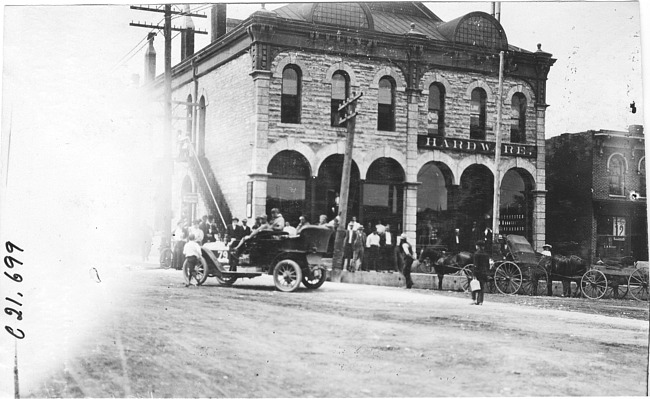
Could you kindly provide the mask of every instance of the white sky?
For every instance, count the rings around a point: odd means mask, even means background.
[[[24,247],[25,301],[39,306],[37,299],[52,291],[52,302],[57,304],[57,289],[47,284],[53,276],[68,276],[76,271],[85,276],[90,265],[100,267],[115,258],[107,251],[113,237],[127,234],[131,226],[125,221],[147,175],[151,155],[142,134],[149,127],[137,119],[141,109],[137,91],[128,85],[132,74],[143,74],[145,29],[128,26],[131,21],[160,22],[162,15],[129,9],[128,5],[114,6],[6,6],[3,10],[3,45],[1,173],[0,190],[0,243],[9,240]],[[626,130],[628,124],[643,124],[644,103],[642,97],[639,2],[502,2],[502,20],[510,43],[534,51],[538,42],[558,60],[548,76],[546,137],[568,132],[604,129]],[[466,3],[426,3],[442,20],[451,20],[472,11],[490,11],[490,2]],[[261,7],[257,4],[229,6],[230,17],[242,19]],[[65,299],[78,304],[86,298],[76,290],[66,291]],[[159,74],[162,70],[162,35],[156,39]],[[209,30],[209,19],[195,19],[195,26]],[[28,319],[39,320],[44,310],[33,308]],[[11,125],[11,163],[7,165],[8,132]],[[206,44],[209,36],[198,35],[197,50]],[[0,386],[6,386],[1,376],[9,369],[0,361]],[[177,37],[172,48],[178,62],[180,46]],[[14,287],[0,274],[0,288]],[[638,112],[633,116],[629,111],[629,103],[636,101]],[[0,359],[12,359],[11,353],[5,352],[0,345]],[[649,9],[644,3],[642,11],[647,26]],[[0,343],[8,339],[4,329],[0,329]],[[2,313],[1,326],[9,321]],[[647,50],[644,55],[646,65],[650,63]]]

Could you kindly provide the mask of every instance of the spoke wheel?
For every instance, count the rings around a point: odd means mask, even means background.
[[[284,292],[291,292],[297,289],[303,277],[302,271],[298,263],[292,260],[286,259],[278,262],[275,267],[273,272],[274,282],[277,289]]]
[[[159,260],[161,268],[165,269],[169,269],[171,267],[172,263],[172,252],[170,248],[164,248],[160,254]]]
[[[460,272],[461,283],[460,283],[462,290],[466,293],[470,292],[470,281],[474,278],[473,273],[474,264],[468,264],[461,269]]]
[[[206,281],[207,277],[207,263],[205,259],[201,257],[199,263],[195,265],[194,269],[196,281],[197,285],[202,285]],[[190,284],[189,263],[186,258],[183,265],[183,273],[186,284]]]
[[[506,261],[501,264],[496,268],[494,278],[495,284],[498,291],[503,294],[511,295],[516,293],[521,288],[523,277],[520,269],[514,262]]]
[[[239,278],[235,277],[227,277],[225,278],[219,277],[215,275],[217,282],[221,285],[230,286],[234,284],[237,280]],[[223,268],[227,271],[231,271],[235,268],[233,267],[226,263],[227,264],[222,264]]]
[[[620,276],[609,277],[612,278],[608,282],[607,288],[604,297],[605,298],[622,299],[627,295],[628,291],[628,284],[626,280]]]
[[[647,301],[649,298],[649,289],[648,284],[649,280],[648,269],[642,268],[634,271],[630,276],[628,282],[628,291],[635,299],[643,301]]]
[[[545,268],[536,265],[529,268],[528,274],[522,283],[521,289],[521,293],[527,295],[534,295],[536,296],[545,295],[546,291],[546,283],[548,279],[548,275]],[[541,290],[539,287],[540,283],[542,280],[544,284]]]
[[[311,277],[304,275],[302,279],[302,282],[305,287],[311,289],[316,289],[322,286],[326,280],[326,270],[322,268],[316,268],[311,273]]]
[[[590,270],[585,273],[581,279],[581,290],[584,296],[590,299],[599,299],[603,297],[607,291],[608,285],[607,278],[601,271],[597,270]]]

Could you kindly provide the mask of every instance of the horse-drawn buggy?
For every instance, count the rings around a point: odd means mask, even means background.
[[[306,287],[312,289],[320,288],[326,279],[326,269],[322,262],[322,258],[326,254],[329,239],[333,231],[327,228],[315,226],[306,226],[294,237],[285,232],[262,231],[244,243],[242,252],[230,250],[226,244],[221,242],[206,243],[201,247],[202,256],[199,263],[195,268],[197,284],[201,285],[210,277],[216,277],[219,284],[228,286],[234,284],[239,278],[253,278],[266,274],[273,275],[275,287],[280,291],[291,292],[297,289],[301,282]],[[182,267],[185,278],[189,283],[189,273],[187,263]]]
[[[649,299],[648,277],[649,273],[649,267],[648,262],[627,262],[623,263],[607,261],[594,265],[581,276],[580,283],[580,287],[584,296],[591,299],[599,299],[605,297],[622,298],[628,293],[635,299],[645,301]]]
[[[524,237],[516,235],[508,235],[503,240],[500,250],[494,251],[491,261],[490,272],[488,276],[488,290],[510,295],[518,293],[537,295],[539,281],[548,281],[548,273],[541,261],[542,255],[536,252]],[[431,268],[438,276],[438,288],[442,290],[442,282],[445,274],[456,274],[464,277],[461,284],[466,292],[469,288],[469,283],[473,277],[473,258],[472,253],[465,251],[454,254],[447,253],[444,247],[436,246],[425,247],[419,258],[420,263],[419,270],[424,271]]]

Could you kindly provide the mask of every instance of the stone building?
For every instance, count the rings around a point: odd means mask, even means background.
[[[475,12],[444,22],[420,2],[365,3],[293,3],[272,11],[261,9],[242,22],[227,19],[225,4],[212,8],[212,44],[182,60],[173,70],[173,99],[186,102],[187,130],[199,159],[180,160],[175,167],[176,215],[215,213],[210,186],[225,218],[260,215],[277,206],[294,226],[301,214],[316,223],[320,214],[335,217],[347,127],[338,125],[338,106],[354,94],[364,93],[358,102],[348,216],[356,216],[364,225],[390,224],[394,233],[406,232],[411,240],[423,244],[448,237],[457,227],[464,246],[470,246],[476,235],[491,223],[495,171],[500,168],[501,232],[525,235],[537,248],[545,242],[545,92],[547,75],[555,60],[538,45],[534,52],[511,45],[502,26],[491,14]],[[506,52],[502,96],[502,156],[499,166],[494,161],[500,51]]]
[[[557,252],[565,254],[576,253],[594,262],[600,259],[618,260],[628,256],[635,260],[648,260],[647,211],[645,157],[643,126],[632,124],[627,132],[603,130],[561,135],[547,140],[546,164],[547,168],[547,238]]]

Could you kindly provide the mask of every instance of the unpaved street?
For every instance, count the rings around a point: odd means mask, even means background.
[[[179,271],[136,267],[127,270],[107,272],[101,284],[106,308],[96,308],[93,331],[75,344],[59,364],[49,370],[39,381],[24,381],[22,396],[163,397],[225,396],[230,397],[381,397],[446,396],[610,396],[647,394],[648,339],[647,305],[634,304],[634,318],[602,316],[570,307],[571,300],[562,300],[564,311],[551,308],[555,298],[543,299],[544,306],[531,306],[529,298],[487,295],[484,306],[471,306],[465,294],[346,284],[326,283],[321,289],[282,293],[275,290],[269,276],[237,282],[233,287],[220,287],[212,277],[203,287],[184,288]],[[618,302],[622,313],[627,307],[625,300]]]

